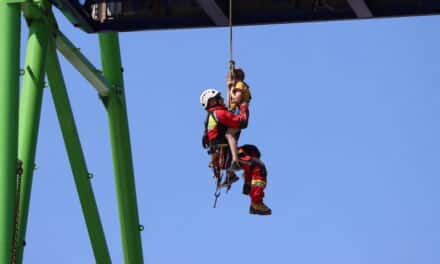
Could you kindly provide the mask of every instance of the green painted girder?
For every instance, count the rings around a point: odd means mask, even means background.
[[[47,53],[48,33],[45,24],[42,20],[33,20],[30,25],[27,48],[26,52],[25,73],[23,77],[23,86],[21,91],[20,106],[19,131],[19,140],[18,157],[23,163],[23,171],[20,195],[19,214],[19,230],[17,254],[17,263],[21,263],[23,258],[23,250],[27,224],[32,185],[36,150],[43,92]]]
[[[105,79],[100,70],[96,69],[93,65],[80,51],[58,28],[54,15],[50,12],[44,12],[41,7],[33,3],[27,2],[22,5],[22,9],[25,16],[30,21],[38,19],[38,20],[42,20],[47,24],[47,29],[55,39],[56,47],[63,55],[92,85],[98,92],[101,97],[106,97],[111,89],[113,88],[110,82]]]
[[[105,104],[108,114],[113,161],[116,189],[117,195],[121,236],[125,263],[130,264],[143,264],[143,253],[140,232],[142,228],[139,222],[134,174],[129,130],[125,98],[123,91],[123,83],[122,68],[118,34],[116,33],[103,33],[99,35],[101,51],[101,57],[104,74],[109,81],[122,92],[112,92],[107,99]]]
[[[48,55],[47,74],[52,95],[69,159],[83,213],[87,227],[88,232],[95,258],[95,262],[99,264],[110,264],[111,260],[96,202],[88,171],[73,115],[64,80],[54,43],[50,40],[49,45]]]
[[[114,89],[114,86],[103,76],[101,71],[95,68],[93,65],[80,51],[62,32],[59,31],[54,34],[56,46],[57,48],[70,63],[87,79],[98,92],[101,97],[105,97],[109,95],[110,91]]]
[[[0,106],[0,209],[0,263],[10,263],[11,259],[14,224],[14,218],[16,206],[16,198],[15,200],[17,186],[16,167],[18,147],[18,107],[19,103],[20,43],[20,35],[21,31],[20,18],[20,6],[0,1]]]

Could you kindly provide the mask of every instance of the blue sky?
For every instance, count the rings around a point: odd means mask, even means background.
[[[266,202],[274,211],[269,218],[248,215],[249,199],[241,194],[241,180],[228,195],[222,195],[217,208],[212,208],[214,186],[208,164],[208,157],[200,144],[205,114],[198,101],[200,92],[207,87],[224,90],[228,58],[228,29],[206,29],[120,33],[140,219],[145,228],[142,234],[144,262],[157,264],[180,263],[191,264],[220,263],[387,264],[440,263],[440,196],[439,191],[440,127],[438,121],[440,109],[440,47],[439,17],[420,17],[415,18],[245,27],[235,29],[234,50],[236,63],[245,69],[253,95],[250,125],[242,134],[241,142],[259,145],[269,171]],[[49,89],[45,89],[36,162],[39,167],[34,177],[24,263],[95,263]],[[93,185],[113,263],[123,262],[106,113],[94,89],[62,58],[62,65],[89,170],[94,174]],[[99,68],[100,62],[97,35],[83,33],[58,16],[61,29]],[[28,32],[24,28],[23,41]]]

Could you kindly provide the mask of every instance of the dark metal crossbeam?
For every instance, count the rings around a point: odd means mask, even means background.
[[[367,5],[364,0],[347,0],[349,4],[355,13],[358,18],[369,18],[373,17],[373,15],[371,11]]]
[[[81,5],[80,0],[52,0],[73,24],[90,33],[111,31],[115,32],[128,31],[172,29],[211,27],[219,27],[228,25],[228,0],[192,0],[158,1],[156,5],[136,0],[99,0],[103,2],[108,2],[116,5],[101,5],[107,8],[104,13],[110,15],[101,17],[98,19],[94,18],[96,6],[90,0]],[[234,26],[271,24],[282,23],[294,23],[318,21],[329,21],[353,19],[430,15],[440,14],[440,0],[389,0],[385,1],[379,0],[294,0],[261,0],[257,1],[239,0],[234,0]],[[119,8],[110,8],[115,6]]]
[[[214,23],[215,25],[220,26],[224,26],[228,25],[228,18],[217,4],[215,0],[196,0],[205,12],[211,19]]]

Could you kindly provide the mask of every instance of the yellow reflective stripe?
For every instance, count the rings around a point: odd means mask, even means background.
[[[252,180],[251,183],[251,185],[259,186],[261,187],[265,187],[266,183],[264,181],[260,180]]]
[[[213,114],[210,114],[208,120],[208,128],[207,126],[208,130],[214,129],[217,124],[217,122],[214,117]]]

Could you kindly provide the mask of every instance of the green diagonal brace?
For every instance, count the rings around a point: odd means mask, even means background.
[[[62,32],[58,32],[55,34],[56,46],[57,48],[63,55],[96,89],[101,97],[106,97],[113,88],[112,84],[102,75],[101,71],[97,70],[93,65],[74,45]]]
[[[55,48],[54,44],[51,40],[49,44],[48,55],[47,74],[55,106],[62,132],[76,186],[83,212],[94,254],[96,263],[101,264],[110,264],[111,261],[106,241],[97,206],[85,160],[70,104],[57,54]]]

